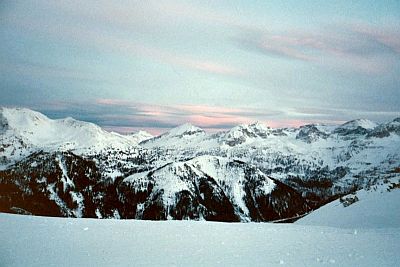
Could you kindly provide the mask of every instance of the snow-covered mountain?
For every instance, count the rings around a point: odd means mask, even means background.
[[[204,130],[200,128],[187,123],[172,129],[169,131],[161,135],[144,141],[140,143],[143,147],[150,148],[163,146],[161,147],[174,147],[178,148],[183,145],[187,145],[196,141],[193,140],[200,140],[206,136],[206,134]]]
[[[131,140],[125,136],[113,132],[111,133],[101,129],[100,127],[92,123],[78,121],[72,118],[68,118],[56,120],[52,120],[48,118],[41,113],[26,109],[15,109],[1,108],[0,112],[1,130],[3,136],[12,135],[19,138],[27,144],[40,147],[47,147],[57,149],[61,147],[68,149],[82,148],[99,146],[100,145],[104,147],[111,146],[121,146],[132,145]]]
[[[142,142],[150,139],[154,137],[153,135],[145,131],[141,130],[140,131],[134,132],[126,135],[133,143],[138,144]]]
[[[0,185],[7,190],[0,192],[0,207],[2,211],[62,216],[114,218],[219,220],[232,221],[269,221],[299,217],[307,212],[341,196],[383,182],[400,178],[398,170],[400,166],[400,118],[379,125],[367,120],[354,120],[338,126],[312,124],[294,128],[273,129],[260,123],[236,126],[229,131],[209,134],[194,125],[185,124],[155,138],[143,131],[127,136],[108,132],[91,123],[77,121],[71,118],[52,120],[42,114],[26,109],[16,109],[2,108],[0,114]]]
[[[345,136],[347,135],[356,134],[356,135],[365,134],[369,132],[367,131],[374,129],[377,125],[377,124],[369,120],[363,119],[356,119],[358,120],[353,120],[345,123],[341,125],[334,130],[334,133]]]
[[[60,150],[67,151],[72,150],[78,153],[88,153],[89,150],[99,151],[109,148],[115,148],[126,149],[132,146],[136,146],[138,142],[143,140],[143,133],[138,133],[141,135],[127,136],[121,135],[117,133],[105,131],[95,124],[76,120],[72,118],[53,120],[38,112],[22,108],[0,108],[0,131],[1,137],[0,146],[3,161],[7,161],[12,162],[37,150],[56,151]]]
[[[296,139],[297,139],[310,143],[314,142],[320,139],[326,139],[329,135],[329,133],[325,131],[320,129],[321,128],[316,125],[311,124],[309,125],[300,126],[298,134],[296,135]]]
[[[224,143],[230,146],[234,146],[248,142],[258,139],[264,139],[271,135],[272,133],[271,129],[257,122],[252,124],[247,125],[245,124],[239,125],[233,128],[223,135],[222,139]]]
[[[2,187],[0,207],[4,211],[28,214],[55,216],[107,218],[111,217],[159,220],[172,219],[185,219],[231,221],[267,221],[298,216],[310,210],[306,200],[294,189],[268,177],[259,170],[242,162],[228,161],[223,158],[205,156],[184,162],[171,163],[154,170],[136,173],[125,178],[116,180],[104,179],[95,162],[75,155],[69,152],[55,152],[51,153],[39,152],[33,154],[16,164],[11,168],[0,172],[0,183]]]
[[[368,133],[368,137],[376,137],[381,138],[388,137],[393,134],[395,134],[400,135],[400,118],[396,118],[396,119],[390,122],[382,124],[376,127],[371,131]]]
[[[242,162],[230,161],[224,158],[209,156],[202,156],[183,162],[171,163],[155,170],[134,174],[124,179],[124,183],[131,187],[134,194],[142,193],[142,197],[146,195],[145,199],[131,208],[132,212],[136,210],[136,218],[155,219],[200,219],[226,221],[268,221],[277,219],[294,217],[303,214],[310,209],[305,200],[298,192],[278,181],[271,179],[259,170]],[[130,199],[126,199],[126,206],[135,202]]]

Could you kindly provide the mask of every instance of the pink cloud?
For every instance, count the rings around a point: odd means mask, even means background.
[[[119,106],[123,105],[127,105],[131,103],[130,101],[123,100],[117,99],[101,98],[100,98],[96,100],[97,105],[98,104],[109,105],[119,105]]]
[[[265,109],[243,108],[234,108],[205,105],[150,105],[142,103],[136,103],[124,100],[112,99],[98,99],[96,104],[111,106],[124,106],[129,114],[131,109],[131,115],[117,115],[114,117],[105,115],[104,118],[110,121],[117,120],[139,121],[143,123],[166,125],[176,125],[189,122],[200,127],[214,131],[213,129],[226,129],[239,124],[245,124],[257,121],[266,121],[265,117],[275,116],[282,113]],[[298,126],[291,122],[283,122],[279,125],[294,126]],[[267,124],[275,124],[279,124],[273,120],[268,120]]]
[[[305,31],[293,30],[285,32],[274,32],[262,30],[258,28],[248,29],[238,40],[240,45],[245,48],[254,51],[267,55],[275,56],[290,59],[300,60],[331,68],[351,70],[369,74],[380,74],[389,71],[395,62],[392,56],[400,54],[400,31],[395,27],[383,27],[377,28],[367,24],[361,24],[359,25],[341,25],[334,27],[326,27],[322,29],[311,30]]]
[[[176,108],[183,110],[190,113],[214,114],[234,114],[243,112],[245,111],[241,108],[237,108],[223,107],[218,106],[200,105],[175,105]]]
[[[363,111],[340,109],[318,108],[300,108],[288,110],[285,112],[278,112],[274,110],[251,108],[236,107],[232,108],[207,105],[160,105],[141,103],[137,103],[125,100],[115,99],[99,99],[94,103],[86,103],[85,107],[88,112],[83,118],[79,118],[79,114],[82,114],[82,109],[83,103],[59,103],[59,102],[43,104],[39,109],[43,109],[52,114],[58,117],[78,115],[77,119],[87,120],[95,123],[101,126],[105,129],[122,133],[127,133],[140,130],[145,130],[155,135],[157,135],[181,124],[187,123],[191,123],[204,129],[209,132],[214,132],[223,130],[227,130],[239,124],[248,124],[257,121],[265,125],[273,128],[290,127],[298,127],[307,124],[317,123],[330,124],[340,124],[349,119],[381,116],[394,117],[398,116],[398,112],[385,112],[388,114],[382,114],[382,111]]]
[[[187,116],[188,121],[192,123],[193,124],[206,128],[210,128],[217,127],[220,125],[233,125],[247,123],[254,121],[254,118],[245,117],[241,117],[220,113],[219,116],[210,117],[205,115],[197,114]]]
[[[397,25],[395,26],[376,27],[365,23],[359,23],[348,26],[355,32],[367,36],[378,42],[391,48],[396,53],[400,54],[400,30]]]

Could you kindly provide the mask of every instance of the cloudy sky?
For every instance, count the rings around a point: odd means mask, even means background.
[[[106,128],[122,132],[143,129],[158,133],[183,123],[189,122],[211,131],[228,128],[236,124],[260,121],[271,126],[296,126],[307,123],[337,123],[356,118],[367,118],[377,121],[390,120],[400,115],[400,1],[339,1],[252,1],[248,0],[210,1],[182,1],[178,0],[158,1],[39,1],[14,1],[1,0],[0,5],[0,105],[29,107],[44,113],[52,118],[71,116],[78,119],[94,122]]]

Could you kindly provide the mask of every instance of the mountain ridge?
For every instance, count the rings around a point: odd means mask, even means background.
[[[376,125],[366,120],[354,120],[335,127],[313,124],[305,125],[298,128],[271,128],[259,123],[239,125],[227,131],[211,134],[198,127],[188,124],[181,125],[159,136],[153,137],[144,132],[125,135],[104,131],[99,126],[69,118],[52,120],[41,114],[27,109],[1,109],[0,114],[0,186],[7,189],[0,192],[0,211],[45,214],[48,206],[48,214],[55,216],[111,218],[220,220],[227,221],[280,221],[290,218],[297,218],[322,205],[341,196],[382,182],[400,178],[400,174],[394,170],[400,169],[400,119]],[[18,198],[20,193],[37,206],[31,205]],[[74,187],[81,182],[87,186]]]

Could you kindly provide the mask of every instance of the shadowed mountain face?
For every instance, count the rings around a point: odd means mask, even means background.
[[[41,152],[32,155],[8,169],[0,172],[0,211],[5,212],[51,216],[116,218],[158,220],[175,219],[180,220],[185,219],[223,221],[268,221],[291,217],[303,214],[310,209],[304,198],[292,188],[265,176],[258,170],[243,163],[224,162],[226,168],[238,172],[238,177],[232,177],[233,184],[221,183],[223,177],[213,178],[195,167],[192,162],[176,164],[168,164],[160,168],[146,173],[142,176],[134,175],[124,180],[120,178],[114,180],[101,178],[101,174],[94,161],[85,159],[68,152],[45,153]],[[265,187],[265,183],[269,183],[271,187]]]
[[[306,125],[299,128],[289,128],[273,129],[258,123],[237,126],[226,132],[208,134],[198,127],[186,124],[157,137],[141,132],[125,135],[107,132],[93,124],[70,119],[52,120],[40,113],[25,109],[8,109],[2,108],[0,114],[0,211],[28,214],[73,217],[124,218],[149,219],[153,220],[182,219],[228,221],[272,221],[298,217],[342,195],[386,181],[398,178],[400,165],[400,119],[378,125],[368,120],[354,120],[339,126],[319,125]]]

